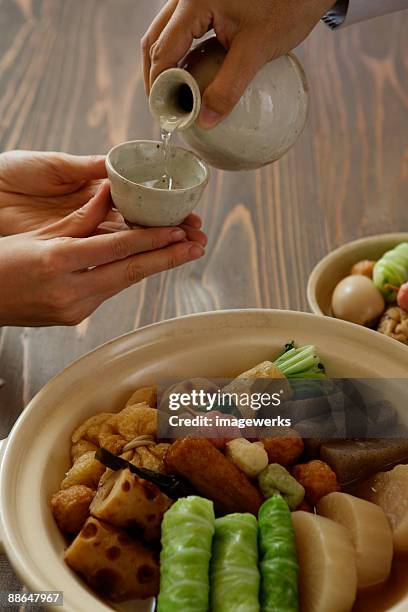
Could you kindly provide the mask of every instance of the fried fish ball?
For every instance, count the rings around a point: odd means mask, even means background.
[[[144,539],[149,540],[159,539],[160,535],[161,522],[165,511],[170,507],[171,501],[156,485],[140,478],[128,469],[124,469],[113,473],[98,490],[90,508],[91,514],[99,519],[115,526],[137,530]]]
[[[76,429],[72,435],[72,443],[77,443],[83,438],[96,445],[98,445],[99,441],[99,434],[102,424],[106,422],[110,418],[115,415],[114,413],[106,412],[102,412],[91,417],[86,420]]]
[[[226,443],[225,456],[250,478],[255,478],[261,471],[265,469],[268,464],[268,456],[262,444],[258,442],[250,442],[244,438],[237,438]]]
[[[95,452],[89,451],[79,457],[66,475],[61,484],[61,489],[66,489],[74,485],[84,485],[89,487],[92,489],[96,489],[100,479],[105,470],[105,466],[97,460],[95,458]]]
[[[185,438],[176,441],[170,447],[165,456],[165,464],[168,472],[179,474],[191,482],[197,491],[214,502],[218,511],[225,513],[242,512],[249,512],[256,515],[263,500],[261,493],[251,482],[246,475],[232,463],[206,439],[199,439]]]
[[[77,442],[72,445],[71,450],[71,458],[73,464],[80,457],[87,452],[92,451],[97,451],[97,445],[82,438]]]
[[[276,436],[267,437],[260,439],[268,455],[269,463],[277,463],[281,465],[286,466],[293,464],[299,457],[303,453],[304,445],[302,438],[294,429],[286,428],[276,428]]]
[[[66,489],[61,490],[54,494],[51,500],[51,508],[55,519],[60,530],[65,533],[72,534],[79,532],[89,515],[89,507],[93,499],[95,492],[89,487],[82,485],[75,485]]]
[[[149,405],[150,407],[155,408],[157,407],[157,386],[156,385],[152,386],[148,386],[140,388],[133,392],[129,398],[125,406],[126,407],[136,404],[145,403]]]
[[[362,275],[366,276],[372,280],[374,267],[376,262],[372,260],[361,260],[352,266],[350,274],[353,275]]]
[[[292,469],[292,473],[296,480],[305,488],[305,497],[306,501],[314,505],[324,496],[332,492],[340,491],[340,489],[335,472],[325,462],[318,460],[314,460],[307,463],[295,465]]]
[[[90,517],[80,532],[65,553],[65,560],[72,569],[82,576],[85,581],[101,595],[113,601],[123,601],[129,599],[144,599],[157,595],[159,587],[159,566],[157,557],[155,553],[136,540],[130,538],[124,531]]]

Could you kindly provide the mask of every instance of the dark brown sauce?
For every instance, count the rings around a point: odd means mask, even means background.
[[[386,583],[380,587],[365,590],[360,592],[353,607],[352,612],[384,612],[390,609],[394,606],[402,601],[404,597],[408,596],[408,557],[398,559],[394,559],[391,575]],[[408,610],[408,603],[406,607]]]

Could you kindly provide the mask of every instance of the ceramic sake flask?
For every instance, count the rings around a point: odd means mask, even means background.
[[[308,107],[308,86],[302,66],[293,54],[288,54],[268,63],[259,71],[230,115],[213,129],[203,131],[195,123],[200,111],[202,93],[213,79],[225,58],[226,52],[214,36],[196,46],[181,63],[182,68],[168,69],[158,77],[152,86],[149,102],[152,114],[167,131],[178,130],[185,143],[194,150],[208,163],[217,168],[228,170],[250,170],[266,165],[280,158],[293,146],[305,125]]]

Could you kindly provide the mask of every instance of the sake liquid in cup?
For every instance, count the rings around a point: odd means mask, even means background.
[[[165,167],[163,142],[141,140],[126,142],[116,146],[107,154],[106,165],[111,185],[111,194],[115,206],[127,221],[133,224],[148,226],[168,226],[179,225],[197,206],[209,179],[209,172],[207,166],[197,155],[183,148],[172,145],[167,155]],[[171,189],[169,189],[169,177],[171,177]]]

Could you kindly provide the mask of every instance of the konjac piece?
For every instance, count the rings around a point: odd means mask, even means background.
[[[161,540],[162,548],[160,556],[160,591],[157,603],[157,612],[207,612],[209,607],[209,568],[215,523],[213,504],[210,500],[195,496],[178,499],[164,515]]]
[[[98,490],[96,495],[90,507],[91,514],[99,519],[115,526],[137,530],[141,537],[147,540],[160,539],[160,526],[164,512],[170,507],[171,501],[156,485],[140,478],[128,469],[124,469],[113,473]]]
[[[323,443],[320,450],[321,459],[330,465],[335,472],[341,485],[346,485],[369,477],[374,473],[386,467],[390,467],[398,463],[402,463],[408,459],[408,439],[382,439],[381,438],[366,440],[340,440]]]
[[[211,593],[211,610],[218,612],[230,612],[234,610],[240,610],[244,612],[259,612],[260,608],[258,595],[260,582],[260,576],[258,568],[258,527],[256,518],[248,513],[235,513],[216,519],[210,571]]]
[[[71,568],[82,576],[85,581],[101,595],[113,601],[123,601],[129,599],[143,599],[157,595],[159,583],[159,566],[155,553],[136,540],[131,539],[124,531],[90,517],[78,535],[66,551],[65,560]]]

